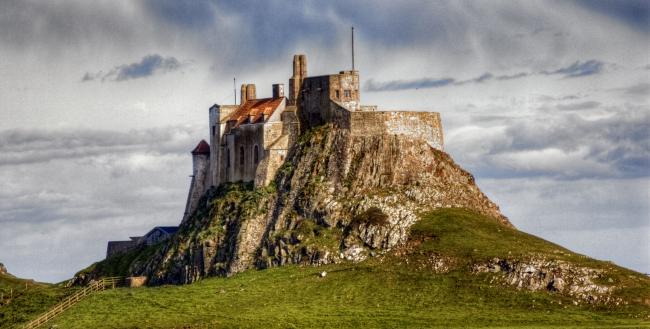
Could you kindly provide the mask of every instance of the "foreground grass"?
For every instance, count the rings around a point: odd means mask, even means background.
[[[606,328],[643,326],[642,320],[634,318],[638,309],[621,308],[605,311],[570,305],[558,305],[561,300],[550,294],[516,291],[488,285],[485,277],[473,276],[458,272],[439,275],[423,272],[412,272],[405,268],[350,264],[346,265],[333,265],[316,268],[291,266],[261,271],[251,271],[229,278],[217,278],[207,279],[193,285],[130,289],[107,291],[91,297],[66,313],[55,322],[60,328],[329,328],[374,327],[380,328],[467,327],[597,327]],[[321,271],[327,271],[327,276],[322,278],[317,274]]]
[[[427,216],[412,228],[412,238],[421,242],[407,255],[376,258],[359,264],[346,263],[316,267],[289,266],[260,271],[251,270],[229,278],[210,278],[191,285],[112,290],[95,295],[79,304],[55,321],[58,328],[362,328],[403,328],[496,327],[521,328],[649,328],[650,309],[641,303],[617,306],[573,305],[567,297],[545,292],[518,291],[510,287],[490,283],[493,274],[471,274],[464,265],[494,257],[522,258],[544,255],[586,266],[597,266],[607,269],[609,276],[629,287],[623,292],[635,298],[650,297],[647,278],[609,263],[592,260],[530,235],[498,225],[492,220],[467,211],[454,209],[437,211]],[[419,259],[430,254],[442,254],[459,260],[461,264],[449,273],[436,274],[417,265]],[[318,274],[323,271],[328,272],[324,278]]]

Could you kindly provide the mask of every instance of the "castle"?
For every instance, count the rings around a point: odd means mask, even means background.
[[[209,143],[203,140],[191,151],[193,162],[192,178],[183,218],[183,222],[194,212],[202,195],[211,187],[227,182],[254,182],[255,186],[266,186],[271,182],[300,134],[310,128],[327,123],[334,124],[337,128],[347,130],[351,137],[379,135],[403,135],[424,141],[436,149],[443,150],[443,133],[439,113],[410,111],[381,111],[375,106],[364,106],[360,104],[359,72],[355,70],[341,71],[337,74],[311,77],[307,75],[307,60],[305,55],[295,55],[293,59],[293,74],[289,81],[289,94],[286,98],[284,84],[273,84],[271,98],[257,98],[255,84],[242,84],[240,94],[240,105],[214,105],[209,108]],[[143,237],[138,237],[125,241],[110,241],[107,250],[107,255],[127,251],[151,240],[150,236],[155,229]],[[169,235],[156,236],[157,242],[167,239]]]
[[[241,84],[240,105],[213,105],[209,110],[210,143],[203,140],[193,149],[193,174],[185,211],[184,220],[195,210],[199,199],[208,188],[227,182],[254,182],[255,186],[265,186],[271,182],[300,133],[312,127],[327,123],[333,123],[339,128],[347,129],[352,136],[362,136],[382,134],[399,134],[426,141],[433,148],[443,150],[443,134],[439,112],[381,111],[375,106],[364,106],[360,104],[359,72],[355,70],[341,71],[337,74],[311,77],[307,75],[307,60],[305,55],[295,55],[293,59],[293,74],[289,81],[289,94],[286,98],[284,84],[273,84],[271,98],[257,98],[255,84]]]

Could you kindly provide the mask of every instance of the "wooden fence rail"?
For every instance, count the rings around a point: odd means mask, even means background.
[[[33,320],[27,323],[23,328],[26,329],[34,329],[51,320],[86,297],[96,292],[114,288],[124,285],[125,281],[125,277],[109,277],[107,278],[103,278],[97,281],[93,281],[81,290],[66,298],[61,302],[53,307],[45,313]]]

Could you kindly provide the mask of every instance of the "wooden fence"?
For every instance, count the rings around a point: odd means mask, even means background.
[[[61,302],[53,307],[45,313],[33,320],[27,323],[23,328],[26,329],[31,329],[36,328],[45,323],[51,320],[86,297],[96,292],[115,288],[125,284],[125,277],[109,277],[107,278],[103,278],[97,281],[92,281],[90,284],[74,294],[66,298]]]

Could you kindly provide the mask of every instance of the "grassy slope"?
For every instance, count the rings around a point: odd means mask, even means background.
[[[466,211],[453,209],[434,212],[412,227],[413,239],[422,242],[408,256],[375,258],[359,264],[340,264],[317,267],[289,266],[260,271],[249,271],[230,278],[210,278],[191,285],[112,290],[93,296],[79,304],[56,321],[60,328],[200,328],[214,327],[317,328],[383,327],[387,328],[422,327],[603,327],[648,327],[649,307],[637,304],[614,307],[573,306],[565,297],[550,293],[521,291],[488,283],[493,274],[470,274],[463,265],[446,274],[436,274],[417,265],[418,259],[435,253],[453,257],[461,264],[496,257],[522,258],[542,254],[592,267],[606,268],[612,278],[630,287],[622,293],[632,297],[650,297],[649,278],[605,262],[594,261],[530,235],[495,224],[491,220]],[[317,275],[322,271],[329,272],[323,279]]]
[[[45,311],[62,299],[65,295],[71,291],[58,286],[35,282],[31,280],[22,279],[7,275],[0,274],[0,294],[3,298],[0,302],[0,328],[8,328],[16,324],[24,322],[33,318],[39,314]]]

